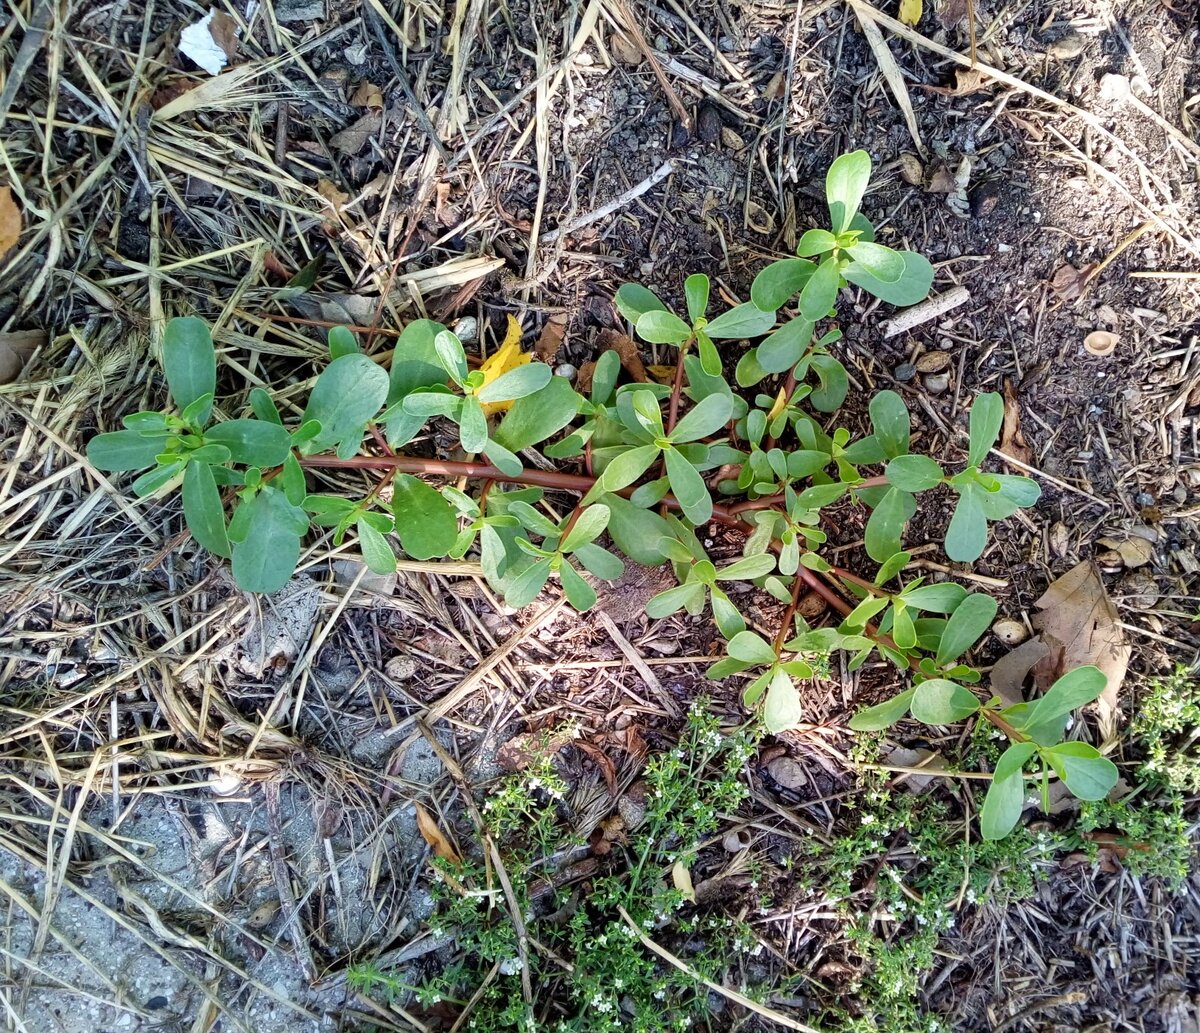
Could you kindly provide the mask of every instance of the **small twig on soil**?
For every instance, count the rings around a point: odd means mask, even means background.
[[[758,1003],[736,991],[706,978],[679,958],[647,936],[644,931],[632,918],[622,905],[618,905],[618,911],[630,930],[635,934],[642,944],[659,957],[686,974],[692,979],[703,984],[713,991],[741,1006],[773,1022],[801,1033],[821,1033],[816,1029]]]
[[[601,609],[596,610],[597,621],[604,627],[610,638],[618,647],[646,684],[656,695],[667,712],[674,720],[680,717],[680,710],[649,666],[618,628],[613,620]]]
[[[599,208],[570,220],[560,227],[541,234],[539,239],[540,243],[550,243],[562,237],[570,234],[617,211],[645,193],[675,171],[674,160],[668,160],[647,178]]]
[[[656,55],[647,42],[638,19],[634,15],[625,0],[609,0],[613,7],[619,12],[621,20],[624,24],[624,29],[644,56],[677,119],[690,133],[692,128],[690,116],[666,76]]]
[[[966,287],[959,286],[939,295],[933,296],[909,308],[903,310],[882,325],[882,332],[884,339],[889,339],[939,317],[970,300],[970,294]]]

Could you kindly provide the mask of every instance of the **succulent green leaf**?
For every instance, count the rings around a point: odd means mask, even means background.
[[[838,260],[831,256],[823,261],[801,291],[799,302],[799,314],[805,319],[815,323],[826,317],[836,303],[841,274]]]
[[[757,337],[768,332],[775,323],[775,311],[765,311],[750,302],[737,305],[713,319],[705,328],[705,332],[713,339],[740,339]]]
[[[850,719],[849,726],[856,731],[880,731],[892,726],[907,714],[916,691],[915,687],[900,693],[891,699],[859,711]]]
[[[697,526],[708,521],[712,514],[712,501],[703,478],[693,465],[676,449],[672,448],[665,451],[666,471],[674,495],[687,519]]]
[[[875,437],[889,458],[894,458],[908,453],[910,441],[910,420],[907,407],[899,394],[889,389],[878,393],[870,400],[869,407]]]
[[[728,423],[732,414],[732,399],[730,395],[722,394],[710,394],[700,401],[680,419],[669,436],[671,441],[680,443],[696,441],[715,433]]]
[[[925,257],[914,252],[895,252],[903,258],[905,265],[904,272],[896,282],[886,282],[875,276],[860,263],[853,261],[842,270],[843,277],[850,283],[860,287],[886,303],[898,306],[906,306],[918,303],[928,296],[933,278],[933,267]]]
[[[96,435],[88,442],[86,451],[89,461],[99,470],[113,472],[133,471],[155,465],[157,456],[163,452],[169,436],[165,434],[148,436],[139,431],[131,430],[122,430]]]
[[[288,431],[278,424],[258,419],[238,419],[216,424],[205,431],[204,442],[223,446],[229,450],[231,460],[236,463],[261,467],[272,467],[282,464],[291,451],[291,439]]]
[[[810,258],[822,255],[833,250],[838,244],[837,236],[827,230],[814,228],[806,231],[802,236],[796,248],[796,254],[801,258]]]
[[[911,497],[899,488],[893,486],[885,494],[868,519],[864,535],[866,551],[871,558],[881,563],[900,551],[901,537],[908,514],[908,501]]]
[[[581,613],[593,607],[597,600],[597,594],[590,584],[573,568],[569,562],[564,561],[558,571],[560,582],[567,599],[571,606]]]
[[[617,547],[634,562],[647,566],[657,566],[665,561],[666,557],[657,544],[660,539],[669,538],[671,534],[670,525],[657,512],[636,507],[627,500],[615,495],[603,495],[603,501],[610,510],[608,533]]]
[[[397,474],[393,482],[392,512],[395,518],[395,528],[404,552],[415,560],[427,560],[446,556],[453,545],[458,533],[458,521],[450,504],[437,490],[412,474]]]
[[[763,722],[769,732],[775,733],[798,726],[803,718],[803,709],[798,690],[791,677],[783,671],[777,669],[772,675],[768,686],[763,708]]]
[[[569,553],[583,545],[591,543],[607,528],[611,514],[609,508],[602,504],[592,504],[583,509],[570,531],[562,541],[559,547],[560,552]]]
[[[204,321],[196,317],[175,317],[168,321],[163,336],[163,366],[172,399],[181,411],[204,396],[214,394],[216,387],[216,355],[209,329]],[[211,412],[211,400],[196,417],[197,424],[204,426]]]
[[[594,576],[607,580],[615,580],[621,576],[625,568],[624,562],[618,557],[606,549],[594,544],[585,544],[574,550],[572,554],[574,559],[578,560]]]
[[[443,329],[436,333],[434,340],[434,350],[438,361],[446,374],[457,384],[462,384],[468,374],[468,368],[465,352],[461,341],[453,332]]]
[[[696,582],[688,582],[667,589],[650,598],[645,605],[646,614],[653,619],[660,619],[676,612],[681,608],[696,609],[703,604],[705,597],[705,586]]]
[[[945,475],[940,465],[932,459],[920,455],[909,454],[897,456],[888,463],[885,472],[889,483],[907,492],[914,493],[928,490],[942,483]]]
[[[756,365],[765,373],[778,373],[790,369],[799,361],[812,336],[814,329],[814,321],[799,317],[784,322],[782,326],[763,341],[756,350]],[[750,381],[744,380],[741,371],[741,363],[739,363],[738,383],[744,386],[762,379],[761,375]]]
[[[728,644],[728,654],[735,659],[747,664],[756,665],[774,664],[778,658],[772,646],[753,631],[742,631],[732,637]]]
[[[327,342],[331,357],[335,359],[343,355],[353,354],[359,351],[358,342],[353,332],[344,326],[337,326],[329,329],[327,336]]]
[[[847,252],[858,266],[881,282],[891,284],[898,283],[905,271],[906,265],[903,255],[892,249],[872,242],[860,241],[847,249]]]
[[[684,286],[686,303],[689,318],[693,325],[705,315],[708,305],[710,290],[710,281],[708,276],[702,273],[695,273],[686,278]]]
[[[636,481],[650,466],[660,454],[660,449],[654,445],[644,445],[625,450],[611,459],[584,500],[587,503],[605,492],[616,492]]]
[[[911,707],[912,716],[928,725],[947,725],[963,719],[977,712],[981,703],[968,689],[952,681],[944,679],[930,679],[917,686]]]
[[[858,210],[869,183],[871,171],[871,159],[866,151],[861,149],[839,156],[831,165],[826,178],[826,195],[833,233],[839,235],[849,229]]]
[[[469,453],[481,453],[488,439],[487,419],[479,401],[473,397],[464,397],[459,413],[459,428],[460,442],[464,450]]]
[[[796,258],[777,261],[767,266],[756,276],[751,289],[751,300],[759,308],[767,312],[774,313],[803,288],[817,268],[816,263],[807,259]]]
[[[742,558],[717,569],[715,576],[717,581],[746,580],[753,580],[765,576],[774,570],[776,562],[774,555],[767,553],[763,553]]]
[[[981,395],[975,400],[971,408],[969,418],[970,440],[968,466],[980,466],[984,461],[989,451],[996,441],[1002,425],[1004,413],[1004,405],[1002,397],[998,393],[990,392]]]
[[[901,592],[901,598],[912,608],[927,612],[940,613],[952,613],[968,596],[967,590],[960,585],[952,582],[934,584],[927,584],[905,589]]]
[[[226,528],[224,507],[211,467],[205,463],[193,462],[187,465],[182,486],[182,498],[186,523],[195,540],[208,551],[228,559],[231,554]]]
[[[1058,679],[1042,697],[1033,704],[1023,727],[1030,727],[1043,724],[1065,715],[1096,700],[1107,686],[1107,676],[1095,666],[1088,665],[1073,669]]]
[[[1058,744],[1042,750],[1040,755],[1048,762],[1074,795],[1081,800],[1096,801],[1105,799],[1115,786],[1118,778],[1118,770],[1113,762],[1102,756],[1096,748],[1083,742],[1073,741]]]
[[[379,411],[386,399],[388,388],[388,375],[382,368],[368,357],[360,354],[351,354],[334,359],[319,376],[314,386],[302,419],[303,423],[316,422],[320,424],[319,432],[301,446],[304,454],[312,454],[336,446],[339,456],[347,458],[358,450],[367,424]]]
[[[262,421],[282,425],[282,419],[271,395],[264,388],[256,387],[251,390],[249,398],[251,408],[257,418]]]
[[[543,362],[529,362],[501,375],[478,391],[475,395],[480,402],[491,403],[518,400],[534,394],[548,385],[553,375],[551,368]]]
[[[986,595],[975,594],[966,596],[951,613],[942,635],[936,657],[937,666],[942,667],[956,660],[977,642],[990,627],[998,609],[996,600]]]
[[[651,343],[670,344],[681,344],[691,336],[692,330],[680,317],[666,310],[652,310],[641,314],[635,325],[636,332],[644,340]]]
[[[614,298],[614,302],[623,317],[635,325],[644,313],[652,311],[666,311],[666,305],[652,292],[639,284],[625,284],[620,287]]]
[[[810,370],[818,377],[818,386],[809,394],[809,399],[815,408],[823,412],[833,412],[841,406],[846,397],[849,387],[849,380],[845,368],[835,357],[825,354],[815,354],[810,361]]]
[[[972,481],[955,486],[960,495],[947,531],[944,546],[947,556],[958,562],[972,562],[981,556],[987,542],[986,502],[984,489]]]
[[[375,574],[385,575],[394,573],[397,567],[395,555],[384,534],[365,519],[365,513],[357,522],[356,528],[363,560],[368,569]]]
[[[1002,839],[1010,833],[1018,821],[1025,804],[1025,789],[1022,767],[1036,751],[1036,745],[1027,741],[1010,746],[999,758],[980,815],[981,832],[984,839],[992,841]]]
[[[261,491],[240,504],[227,531],[232,544],[232,573],[237,584],[245,591],[267,593],[275,592],[284,586],[294,572],[299,558],[301,537],[307,529],[308,519],[303,510],[289,502],[282,491],[267,484]]]
[[[534,600],[548,581],[551,571],[551,560],[541,559],[532,563],[516,574],[509,580],[505,593],[505,602],[515,609],[522,609]]]

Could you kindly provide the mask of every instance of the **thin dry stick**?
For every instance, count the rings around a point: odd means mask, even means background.
[[[970,294],[966,287],[958,286],[942,294],[929,297],[924,301],[903,310],[882,325],[882,334],[885,339],[889,339],[939,317],[970,300]]]
[[[266,805],[269,834],[269,852],[272,874],[282,911],[284,923],[296,948],[299,964],[310,984],[316,979],[316,969],[310,946],[304,931],[282,854],[283,844],[278,797],[278,784],[269,780],[265,785]]]
[[[667,712],[674,718],[680,717],[680,711],[652,670],[628,640],[621,632],[608,614],[598,609],[596,613],[598,621],[605,629],[610,637],[649,687],[653,690]]]
[[[556,229],[545,232],[539,237],[540,243],[551,243],[563,236],[568,235],[621,209],[665,179],[675,171],[674,161],[668,160],[647,178],[601,207],[583,215],[575,217]]]
[[[679,958],[645,935],[644,930],[635,923],[623,906],[618,905],[618,910],[628,927],[648,949],[696,981],[701,983],[710,989],[760,1016],[785,1027],[805,1033],[822,1033],[815,1028],[800,1022],[758,1003],[738,992],[715,982],[702,975]]]
[[[902,113],[908,129],[919,154],[924,158],[928,155],[921,138],[915,114],[903,75],[878,26],[870,17],[855,4],[855,15],[883,75]]]
[[[633,14],[625,0],[609,0],[617,11],[627,33],[644,56],[678,121],[690,132],[692,127],[690,116],[667,78],[656,55],[649,45],[637,19]]]

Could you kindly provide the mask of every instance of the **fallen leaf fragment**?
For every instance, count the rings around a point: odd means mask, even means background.
[[[622,365],[631,378],[636,382],[643,383],[648,382],[648,375],[635,343],[626,335],[617,331],[605,330],[598,335],[597,344],[600,350],[615,350],[618,354]]]
[[[952,97],[959,97],[968,95],[979,91],[988,85],[988,79],[983,73],[973,68],[956,69],[954,86],[933,86],[921,85],[920,88],[930,92]]]
[[[1003,453],[1028,466],[1032,461],[1032,451],[1026,444],[1021,427],[1020,409],[1012,379],[1005,379],[1003,390],[1004,406],[1000,449]]]
[[[598,747],[591,743],[579,739],[573,745],[592,760],[599,768],[604,779],[610,795],[615,799],[618,794],[618,780],[615,767],[611,759]]]
[[[0,257],[4,256],[18,242],[22,228],[22,214],[12,195],[11,188],[3,185],[0,189]]]
[[[696,903],[696,894],[690,873],[684,864],[680,861],[676,861],[672,868],[672,880],[675,887],[688,902]]]
[[[382,127],[383,117],[381,110],[366,114],[349,126],[334,135],[330,140],[330,144],[334,149],[350,155],[358,154]]]
[[[1154,556],[1154,544],[1158,537],[1152,528],[1131,528],[1125,535],[1109,536],[1099,539],[1098,543],[1116,551],[1119,555],[1123,565],[1128,568],[1136,568],[1151,562]]]
[[[641,64],[643,59],[642,53],[635,43],[622,33],[613,32],[609,38],[609,48],[620,63],[636,66]]]
[[[531,352],[521,352],[520,343],[523,332],[520,322],[510,313],[507,317],[507,326],[505,338],[500,347],[480,365],[484,378],[481,388],[486,386],[504,374],[530,362],[533,356]],[[482,403],[485,414],[507,411],[512,405],[511,401]]]
[[[904,24],[910,26],[916,26],[920,20],[923,12],[923,5],[922,0],[901,0],[898,12],[898,18]]]
[[[1000,697],[1005,706],[1012,706],[1024,701],[1024,682],[1029,673],[1037,663],[1049,655],[1050,649],[1039,639],[1032,639],[1020,645],[998,660],[991,670],[989,681],[991,691]]]
[[[317,184],[317,192],[330,203],[336,213],[340,213],[342,206],[350,200],[350,195],[340,190],[330,180],[319,178]]]
[[[539,360],[549,365],[554,364],[565,335],[566,326],[564,321],[552,318],[545,323],[534,346],[534,353]]]
[[[419,803],[414,803],[418,828],[422,837],[434,852],[437,857],[453,864],[461,864],[461,857],[428,811]]]
[[[1081,666],[1094,665],[1105,674],[1108,683],[1096,703],[1100,729],[1105,742],[1111,741],[1115,735],[1119,695],[1131,654],[1131,647],[1123,630],[1119,627],[1117,610],[1108,595],[1095,564],[1084,560],[1054,582],[1034,604],[1041,612],[1033,616],[1033,621],[1050,653],[1034,666],[1035,683],[1044,692],[1062,675]]]
[[[202,19],[184,28],[180,36],[179,51],[186,57],[210,75],[218,75],[236,54],[236,23],[224,12],[211,10]]]
[[[945,760],[939,753],[923,748],[912,749],[900,746],[892,749],[886,756],[887,764],[897,767],[912,768],[923,768],[935,773],[944,773],[948,770]],[[918,794],[925,790],[935,779],[935,775],[902,774],[898,776],[902,786],[911,793]]]
[[[381,112],[384,106],[382,93],[379,87],[368,81],[362,81],[350,99],[351,106],[367,108],[373,111]]]
[[[1084,289],[1098,268],[1097,263],[1089,263],[1079,270],[1068,264],[1061,265],[1050,280],[1051,289],[1063,300],[1070,301],[1080,297]]]
[[[0,386],[15,381],[37,348],[44,346],[47,340],[47,333],[42,330],[0,332]]]

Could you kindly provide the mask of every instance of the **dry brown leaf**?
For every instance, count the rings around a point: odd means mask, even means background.
[[[1098,543],[1116,551],[1119,555],[1124,566],[1128,568],[1136,568],[1151,562],[1154,556],[1154,544],[1158,537],[1157,532],[1147,527],[1133,527],[1124,534],[1110,536],[1099,539]]]
[[[611,759],[598,747],[591,743],[579,740],[573,742],[574,746],[590,758],[599,767],[611,797],[616,798],[618,791],[618,781],[615,767]]]
[[[382,127],[383,116],[381,111],[374,111],[363,116],[351,125],[334,135],[330,140],[330,144],[334,149],[350,155],[358,154]]]
[[[1003,386],[1004,413],[1001,434],[1000,450],[1017,461],[1027,465],[1032,463],[1032,451],[1026,444],[1021,427],[1019,404],[1017,400],[1015,388],[1011,379],[1006,379]]]
[[[631,378],[636,382],[643,383],[648,381],[647,372],[639,353],[636,344],[626,335],[617,331],[609,330],[602,330],[598,337],[597,343],[601,351],[612,349],[618,353],[622,365]]]
[[[331,204],[335,212],[340,213],[342,206],[349,200],[350,195],[340,190],[330,180],[319,178],[317,184],[317,192]]]
[[[672,867],[672,880],[675,887],[681,894],[684,899],[691,903],[696,903],[696,893],[690,873],[684,864],[680,861],[676,861]]]
[[[564,320],[551,318],[543,325],[533,349],[536,357],[543,363],[553,366],[565,335],[566,325]]]
[[[941,0],[937,7],[937,18],[945,28],[950,28],[966,24],[969,16],[969,5],[968,0]]]
[[[512,773],[524,770],[536,761],[550,757],[573,741],[573,736],[567,731],[533,731],[516,735],[501,746],[497,751],[495,761],[504,772]]]
[[[6,186],[0,186],[0,257],[2,257],[17,244],[22,230],[22,214],[20,209],[14,201],[10,187]]]
[[[1096,704],[1100,729],[1105,742],[1111,741],[1115,734],[1119,695],[1129,662],[1131,647],[1118,622],[1118,615],[1093,562],[1084,560],[1053,583],[1035,604],[1041,612],[1033,617],[1033,621],[1050,653],[1033,667],[1036,686],[1044,692],[1062,675],[1080,666],[1094,665],[1106,675],[1107,684]]]
[[[660,384],[672,384],[674,380],[676,369],[675,365],[649,365],[646,369],[651,379]]]
[[[350,99],[351,106],[367,108],[375,112],[382,112],[384,105],[381,89],[376,85],[368,81],[362,81]]]
[[[1001,698],[1005,706],[1012,706],[1024,701],[1023,687],[1026,678],[1035,665],[1049,655],[1050,650],[1041,640],[1036,638],[1025,642],[998,660],[991,670],[989,681],[991,691]]]
[[[47,333],[43,330],[0,332],[0,386],[15,381],[37,348],[44,346],[47,340]]]
[[[988,85],[989,80],[982,72],[973,68],[960,68],[955,71],[955,86],[933,86],[921,85],[921,88],[927,91],[951,97],[960,97],[972,94],[980,91]]]
[[[236,21],[229,15],[222,11],[215,11],[208,28],[213,41],[223,50],[230,62],[236,60],[238,53],[238,26]]]
[[[627,841],[627,823],[621,815],[615,814],[600,821],[589,839],[589,847],[592,853],[597,856],[604,856],[611,852],[613,845],[624,845]]]
[[[586,396],[590,394],[596,365],[595,361],[589,360],[580,367],[577,373],[575,385],[577,391],[581,394]]]
[[[924,768],[932,772],[945,773],[948,769],[945,759],[938,753],[924,748],[911,749],[904,747],[895,747],[887,755],[886,759],[888,764],[898,767],[909,767]],[[935,775],[903,774],[898,776],[901,785],[911,793],[918,794],[925,790],[935,779]]]
[[[614,32],[609,36],[609,48],[618,61],[622,63],[635,66],[641,64],[643,60],[643,55],[640,49],[635,43],[622,33]]]
[[[1076,269],[1068,263],[1061,266],[1055,273],[1050,281],[1051,289],[1063,300],[1068,301],[1078,299],[1097,268],[1097,263],[1090,263],[1081,269]]]
[[[414,803],[416,814],[418,829],[422,837],[434,852],[437,857],[453,864],[461,864],[461,857],[428,811],[419,803]]]

